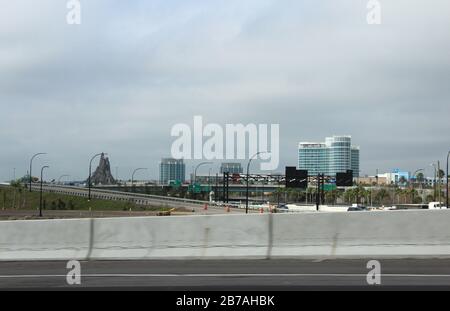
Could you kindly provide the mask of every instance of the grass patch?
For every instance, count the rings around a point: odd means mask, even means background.
[[[87,198],[62,194],[48,193],[43,192],[44,210],[82,210],[105,211],[126,211],[131,209],[135,211],[167,211],[171,208],[156,206],[147,206],[137,205],[132,202],[108,200],[92,199],[89,202]],[[35,210],[39,208],[40,198],[40,192],[30,192],[26,189],[22,187],[0,187],[0,209],[7,210],[13,209],[16,210]]]

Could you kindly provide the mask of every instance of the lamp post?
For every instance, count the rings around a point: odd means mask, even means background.
[[[34,159],[34,158],[40,155],[44,155],[47,153],[37,153],[35,154],[34,154],[30,160],[30,164],[29,179],[29,191],[32,192],[31,185],[32,187],[32,163]]]
[[[436,201],[436,185],[437,173],[437,169],[436,164],[432,163],[429,165],[434,167],[435,174],[434,172],[434,178],[433,187],[434,189],[433,200]]]
[[[248,214],[248,210],[249,196],[249,171],[250,165],[253,159],[258,156],[258,155],[264,153],[268,153],[266,152],[257,152],[250,158],[247,165],[246,188],[246,214]]]
[[[415,171],[412,177],[416,179],[417,181],[417,174],[422,171],[424,171],[424,169],[419,169]],[[414,186],[412,186],[412,204],[414,204]],[[422,190],[423,190],[422,188],[422,184],[420,181],[421,189]]]
[[[105,153],[98,153],[91,158],[89,166],[89,170],[88,185],[88,199],[90,202],[91,198],[91,173],[92,161],[97,157],[102,155],[108,155]]]
[[[208,186],[210,192],[211,190],[211,174],[212,168],[209,168],[208,179]]]
[[[449,208],[449,164],[450,150],[447,155],[447,160],[446,177],[446,207]]]
[[[131,187],[133,187],[134,181],[134,176],[137,171],[142,170],[146,170],[149,168],[138,168],[134,170],[132,174],[131,183]]]
[[[214,163],[212,162],[203,162],[201,163],[200,163],[196,166],[194,170],[194,174],[193,179],[194,179],[192,187],[193,191],[194,198],[196,198],[195,187],[196,182],[197,170],[200,166],[205,165],[209,165]],[[200,193],[201,191],[201,186],[200,188]]]
[[[60,184],[60,180],[65,177],[69,177],[71,175],[61,175],[58,179],[58,184]]]
[[[194,185],[196,182],[197,170],[200,166],[205,165],[209,165],[214,163],[212,162],[203,162],[199,164],[195,167],[194,174]]]
[[[49,166],[44,166],[41,168],[40,183],[40,200],[39,213],[39,217],[42,217],[42,211],[43,195],[42,196],[43,190],[43,171],[45,168],[49,168]]]
[[[440,161],[438,161],[438,191],[439,205],[440,209],[442,209],[441,200],[442,202],[441,198],[442,192],[441,185],[442,183],[441,174]]]

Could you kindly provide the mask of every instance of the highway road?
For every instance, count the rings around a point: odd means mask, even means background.
[[[195,211],[198,215],[211,214],[224,214],[245,213],[245,210],[237,208],[230,208],[228,212],[224,206],[216,206],[216,204],[205,201],[194,200],[171,197],[167,197],[135,193],[91,188],[91,197],[96,199],[113,200],[133,202],[138,205],[147,206],[160,206],[172,208],[184,208]],[[58,193],[66,195],[71,195],[75,196],[88,197],[88,189],[83,187],[52,185],[46,184],[42,187],[44,192]],[[38,184],[33,184],[31,188],[35,191],[39,191],[40,187]],[[208,208],[206,212],[204,209],[204,205],[208,203]],[[253,213],[258,211],[249,211]]]
[[[97,261],[81,262],[81,285],[68,285],[66,281],[66,262],[0,262],[0,289],[96,289],[100,288],[119,289],[175,290],[295,290],[313,287],[328,286],[339,288],[365,285],[367,289],[375,288],[367,284],[367,259],[340,259],[338,260],[232,260],[224,261],[220,260],[138,261]],[[378,259],[381,265],[381,285],[376,285],[377,289],[384,286],[443,286],[450,289],[450,259]]]

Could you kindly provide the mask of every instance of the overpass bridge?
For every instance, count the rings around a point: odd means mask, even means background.
[[[181,198],[166,196],[161,196],[137,193],[119,191],[95,188],[91,188],[91,198],[97,199],[132,202],[137,205],[148,206],[159,206],[173,208],[182,208],[191,209],[196,212],[205,212],[204,208],[205,204],[208,204],[207,214],[245,213],[244,209],[239,209],[237,205],[227,204],[230,208],[229,213],[226,209],[224,204],[216,202],[212,202],[201,200],[196,200]],[[65,186],[50,184],[43,184],[43,191],[47,193],[57,193],[88,198],[88,188],[71,186]],[[35,191],[40,191],[40,184],[33,183],[31,188]],[[4,185],[0,185],[0,187],[8,187]]]
[[[278,189],[285,189],[285,184],[277,185],[249,184],[249,191],[253,193],[261,193],[274,192]],[[136,185],[132,187],[137,192],[143,192],[146,190],[150,190],[150,191],[159,189],[170,188],[170,186],[162,185]],[[229,184],[229,192],[238,193],[246,193],[246,184]],[[200,185],[203,189],[207,189],[208,187],[213,191],[217,190],[220,194],[223,190],[223,185],[221,184],[216,185],[216,184],[201,183]],[[117,190],[125,188],[123,185],[98,185],[94,188],[101,189]],[[182,184],[180,187],[184,189],[188,189],[189,184]],[[128,184],[126,188],[130,188],[131,188]]]

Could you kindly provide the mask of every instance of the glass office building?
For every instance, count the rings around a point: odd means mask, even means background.
[[[331,176],[335,176],[338,172],[345,172],[348,170],[352,170],[355,177],[359,177],[359,147],[352,146],[350,136],[335,136],[331,137],[327,137],[323,143],[311,142],[303,142],[299,143],[298,156],[298,165],[299,169],[308,170],[308,173],[311,177],[321,173]]]
[[[182,183],[185,182],[185,162],[181,159],[163,158],[160,163],[160,174],[159,183],[163,185],[167,185],[172,181],[178,181]]]
[[[359,177],[360,167],[360,148],[355,146],[352,146],[351,151],[351,168],[353,171],[354,178],[355,177]]]

